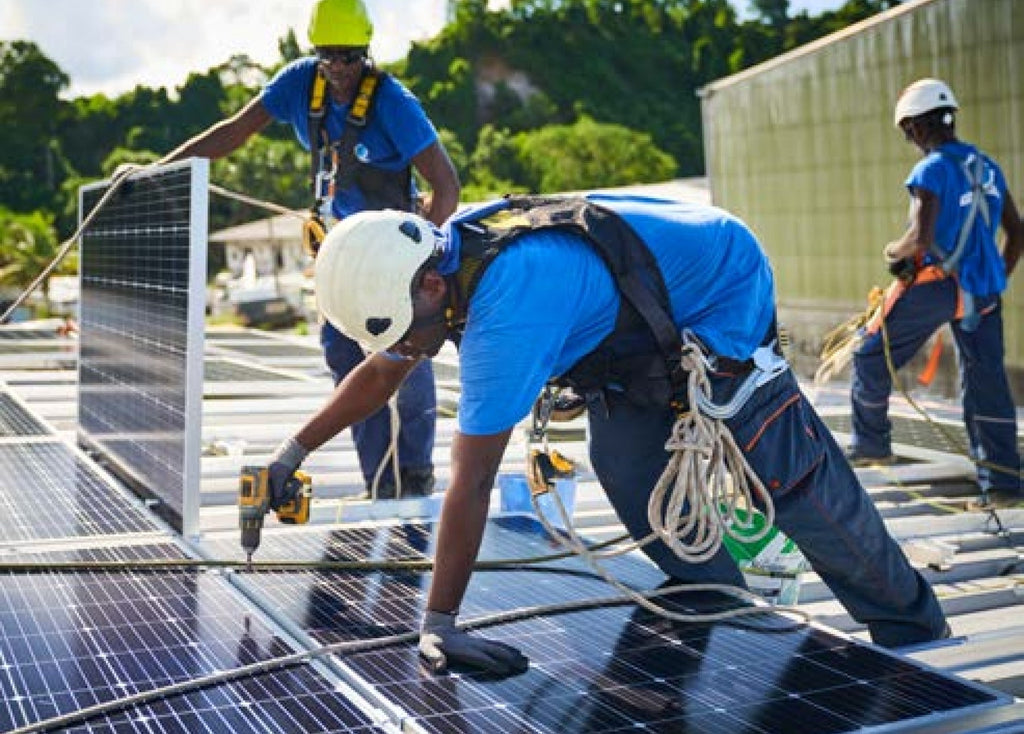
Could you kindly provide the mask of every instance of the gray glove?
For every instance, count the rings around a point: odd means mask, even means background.
[[[419,651],[434,673],[444,672],[450,664],[460,664],[478,669],[488,673],[502,676],[523,673],[528,669],[529,661],[518,649],[502,643],[471,636],[455,626],[457,613],[446,613],[427,610],[424,615],[420,632]]]
[[[270,495],[269,506],[272,511],[283,505],[293,500],[301,486],[300,482],[291,480],[294,473],[308,454],[307,450],[293,438],[289,438],[280,445],[270,457],[268,467],[268,478]]]

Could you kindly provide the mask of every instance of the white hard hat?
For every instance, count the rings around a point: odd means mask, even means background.
[[[901,92],[896,103],[894,118],[894,123],[898,128],[901,122],[909,118],[913,118],[934,110],[946,108],[957,110],[959,106],[951,89],[945,82],[936,79],[926,78],[914,82]]]
[[[357,213],[345,218],[329,231],[317,255],[315,271],[316,296],[320,310],[335,327],[370,351],[385,350],[397,344],[413,322],[412,282],[417,271],[435,251],[435,235],[429,223],[418,216],[405,212],[386,210]]]

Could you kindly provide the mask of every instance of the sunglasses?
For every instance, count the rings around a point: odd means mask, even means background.
[[[345,65],[350,65],[365,59],[367,55],[367,50],[363,48],[337,49],[329,48],[316,49],[317,59],[321,62],[328,64],[338,61]]]

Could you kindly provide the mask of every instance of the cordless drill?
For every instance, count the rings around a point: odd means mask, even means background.
[[[269,474],[267,467],[248,465],[241,468],[239,491],[239,524],[241,532],[241,545],[247,556],[247,562],[251,571],[252,556],[259,545],[265,516],[269,510],[270,495]],[[275,509],[278,519],[281,523],[295,524],[305,524],[309,520],[312,485],[311,477],[305,472],[297,471],[287,480],[286,489],[295,492],[295,498]]]

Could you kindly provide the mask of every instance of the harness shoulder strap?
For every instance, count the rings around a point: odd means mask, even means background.
[[[581,198],[510,196],[508,208],[489,221],[462,223],[462,263],[455,281],[458,289],[456,310],[461,310],[463,321],[466,306],[487,267],[508,245],[525,232],[546,228],[566,229],[580,235],[602,259],[612,275],[623,299],[637,312],[653,336],[662,355],[673,364],[678,364],[682,340],[669,312],[669,298],[660,269],[648,247],[622,217],[610,210]]]
[[[323,129],[327,98],[327,80],[317,64],[314,68],[313,77],[310,88],[309,109],[307,121],[307,127],[311,158],[310,186],[315,199],[318,195],[317,186],[317,176],[321,165],[320,161]]]
[[[375,94],[378,88],[381,74],[374,67],[367,65],[360,80],[356,94],[351,104],[341,136],[335,145],[338,153],[338,180],[336,185],[340,188],[347,188],[355,181],[356,167],[359,163],[355,150],[358,144],[359,136],[368,123]]]
[[[979,212],[987,228],[991,227],[989,210],[983,184],[985,163],[983,154],[979,151],[974,152],[973,169],[967,160],[947,150],[939,149],[939,153],[955,163],[966,179],[971,192],[972,198],[970,208],[958,234],[958,240],[953,252],[946,256],[939,256],[942,269],[947,273],[955,273],[965,252],[967,243]]]

